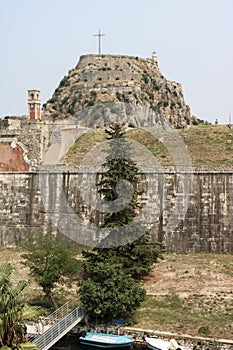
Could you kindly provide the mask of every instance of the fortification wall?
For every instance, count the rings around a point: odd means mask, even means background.
[[[195,169],[193,180],[193,187],[188,200],[188,207],[183,219],[183,204],[187,202],[187,197],[182,188],[178,189],[177,173],[170,171],[165,171],[161,174],[153,174],[156,180],[155,185],[150,191],[149,196],[161,206],[161,216],[155,214],[154,222],[155,224],[151,232],[153,241],[165,242],[167,249],[171,251],[182,252],[233,252],[233,174],[232,170],[206,172],[201,169]],[[68,223],[72,213],[80,213],[83,223],[91,222],[97,225],[100,219],[100,214],[84,201],[80,193],[80,189],[77,185],[81,175],[88,188],[89,180],[88,175],[74,172],[42,174],[43,179],[46,180],[47,187],[42,199],[39,183],[41,176],[37,173],[11,173],[0,173],[0,246],[6,246],[14,244],[21,240],[26,232],[33,232],[46,231],[50,225],[51,215],[55,216],[58,223],[65,217]],[[175,222],[178,217],[178,226],[170,232],[167,227]],[[50,211],[44,209],[45,200]],[[66,199],[61,198],[61,187]],[[177,202],[179,209],[174,209]],[[177,215],[174,215],[174,210],[177,210]]]
[[[31,121],[25,118],[18,117],[14,118],[3,118],[0,122],[0,171],[24,171],[29,170],[33,171],[38,170],[41,160],[43,152],[48,143],[50,132],[50,125],[45,122]]]

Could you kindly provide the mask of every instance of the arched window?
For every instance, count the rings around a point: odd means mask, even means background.
[[[34,94],[32,92],[30,95],[32,100],[34,100]]]

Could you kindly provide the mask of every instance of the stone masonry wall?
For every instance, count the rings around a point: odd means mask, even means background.
[[[170,171],[164,172],[155,176],[157,182],[148,195],[161,206],[161,216],[155,214],[154,222],[155,224],[151,232],[153,241],[165,242],[168,251],[185,252],[202,252],[233,252],[233,172],[229,170],[208,172],[195,169],[193,180],[193,188],[188,200],[188,208],[183,219],[182,206],[186,200],[185,195],[178,187],[177,173]],[[41,174],[47,185],[42,201],[39,183],[41,176],[37,173],[21,173],[0,173],[0,246],[8,246],[19,242],[26,232],[33,232],[46,231],[50,225],[51,212],[56,216],[57,222],[62,221],[62,217],[68,220],[71,215],[71,209],[76,213],[81,212],[83,223],[90,222],[97,224],[100,218],[99,213],[82,200],[77,182],[80,175],[75,172]],[[66,200],[61,200],[59,183],[62,185]],[[176,218],[180,219],[176,228],[169,231],[168,226],[175,224]],[[89,181],[87,174],[81,174],[87,185]],[[49,211],[45,211],[44,204],[46,200]],[[177,202],[177,216],[174,210]]]
[[[43,152],[46,148],[48,144],[50,132],[50,127],[49,123],[44,122],[31,121],[23,117],[19,117],[15,119],[13,118],[3,118],[0,122],[0,147],[2,151],[0,153],[4,153],[5,152],[3,148],[4,146],[6,149],[6,143],[11,144],[12,142],[16,144],[15,149],[16,151],[19,147],[21,151],[22,149],[19,159],[16,160],[14,166],[9,166],[11,165],[6,163],[8,162],[10,157],[5,154],[6,170],[5,171],[27,171],[19,164],[17,167],[17,163],[20,163],[20,158],[22,164],[22,158],[24,160],[31,171],[39,170],[38,169],[40,165]],[[1,159],[4,157],[0,157],[0,163],[1,165]],[[0,166],[0,170],[4,170]]]

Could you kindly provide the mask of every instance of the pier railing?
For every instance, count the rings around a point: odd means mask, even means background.
[[[47,350],[72,329],[76,325],[83,319],[85,313],[83,309],[79,307],[76,308],[71,311],[71,305],[73,305],[69,302],[65,304],[60,308],[56,311],[47,318],[44,327],[50,324],[51,326],[40,335],[35,338],[33,342],[38,346],[39,350]]]

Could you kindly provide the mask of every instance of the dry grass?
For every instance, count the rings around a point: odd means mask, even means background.
[[[227,254],[213,254],[201,253],[199,254],[169,254],[165,255],[165,259],[156,264],[154,269],[144,282],[144,286],[147,290],[148,298],[141,309],[138,312],[138,327],[149,329],[158,329],[162,331],[167,331],[185,333],[193,335],[202,335],[221,338],[233,339],[233,255]]]
[[[215,165],[224,164],[233,165],[233,131],[229,129],[227,125],[200,125],[202,126],[191,127],[187,130],[177,130],[177,137],[183,141],[190,156],[193,165]],[[164,144],[158,142],[158,138],[155,137],[148,131],[136,128],[132,128],[127,133],[127,137],[129,140],[133,140],[147,148],[161,165],[172,165],[173,161],[169,149],[166,148]],[[65,158],[65,163],[69,165],[77,165],[81,163],[85,155],[97,145],[106,140],[104,129],[100,128],[82,136],[69,150]],[[170,147],[175,147],[175,144],[171,144]]]
[[[192,162],[194,165],[203,164],[233,164],[233,130],[229,129],[227,125],[210,125],[212,126],[207,126],[191,127],[188,131],[178,132],[183,139],[188,148],[189,153],[191,157]]]

